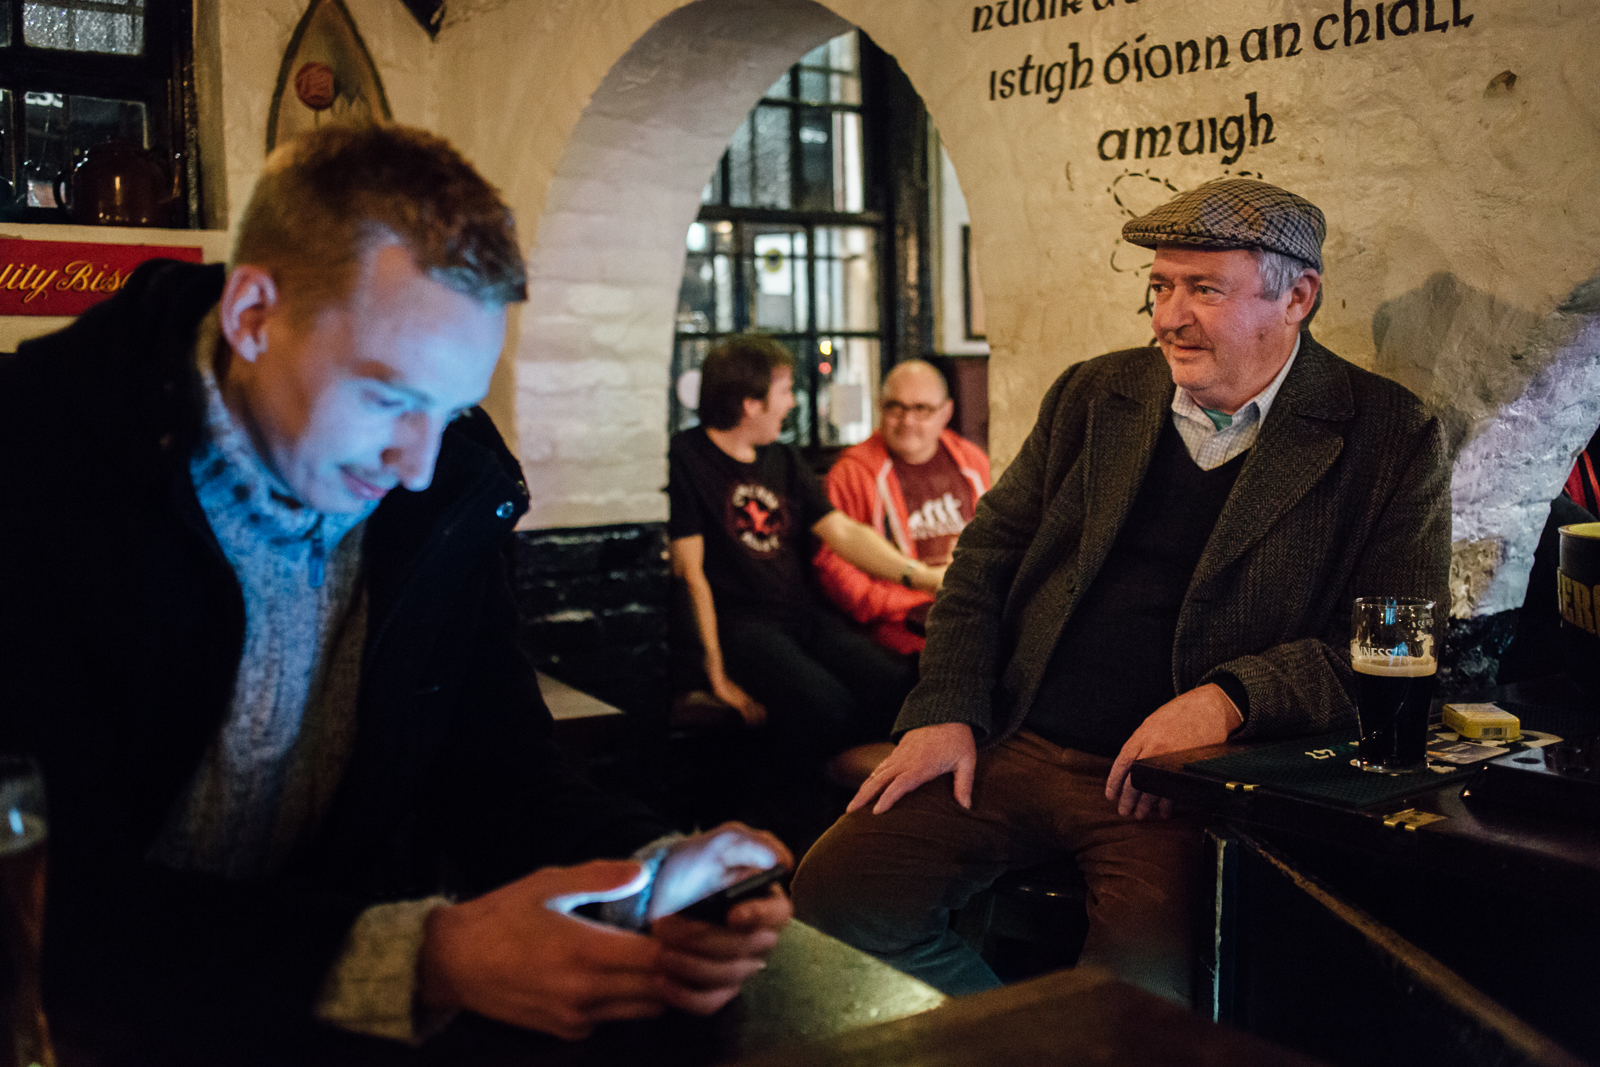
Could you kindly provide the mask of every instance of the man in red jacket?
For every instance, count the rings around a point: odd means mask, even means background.
[[[943,375],[931,363],[914,359],[897,364],[882,383],[882,427],[867,440],[842,453],[827,476],[828,495],[836,508],[888,537],[907,557],[938,567],[950,563],[957,537],[973,516],[977,498],[990,486],[990,464],[983,451],[947,428],[954,406]],[[865,627],[880,645],[901,654],[920,652],[925,640],[906,628],[907,615],[923,616],[934,595],[891,580],[873,578],[842,559],[824,544],[814,561],[822,586],[836,605]]]

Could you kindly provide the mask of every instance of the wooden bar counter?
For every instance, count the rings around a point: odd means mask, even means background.
[[[1310,1067],[1316,1062],[1215,1023],[1091,968],[1061,972],[971,997],[954,999],[798,921],[787,927],[768,965],[725,1010],[708,1019],[673,1013],[655,1020],[605,1024],[584,1041],[568,1042],[467,1016],[418,1049],[331,1031],[323,1032],[312,1051],[294,1062],[312,1067],[696,1067],[734,1063],[751,1067],[847,1067],[1030,1067],[1116,1064],[1122,1067],[1216,1067],[1245,1063],[1265,1067]],[[108,1050],[91,1026],[58,1026],[60,1067],[120,1067],[152,1063],[143,1049]],[[258,1064],[243,1050],[215,1048],[193,1062],[213,1067]]]

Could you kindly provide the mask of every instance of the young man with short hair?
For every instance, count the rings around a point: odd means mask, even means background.
[[[700,426],[674,435],[670,451],[670,549],[674,573],[687,585],[708,679],[716,695],[737,709],[748,726],[769,724],[783,750],[798,758],[823,757],[858,742],[883,738],[915,676],[912,666],[861,636],[821,598],[810,569],[813,536],[869,573],[930,591],[938,587],[944,570],[909,559],[868,528],[832,508],[818,480],[795,449],[777,442],[785,416],[794,408],[792,355],[775,341],[758,335],[727,339],[711,352],[701,369]]]
[[[525,273],[511,215],[494,190],[442,139],[407,127],[330,125],[273,152],[244,213],[230,269],[156,261],[71,325],[0,360],[0,749],[36,755],[51,795],[49,915],[44,964],[51,1001],[132,1062],[297,1062],[318,1022],[402,1041],[421,1040],[462,1009],[569,1038],[605,1020],[720,1008],[763,963],[790,911],[781,893],[737,907],[723,928],[668,915],[644,932],[602,927],[557,910],[558,897],[633,891],[641,864],[621,859],[663,834],[653,814],[596,791],[562,758],[524,653],[507,573],[509,538],[529,499],[517,463],[480,407],[503,343],[507,303],[524,299]]]

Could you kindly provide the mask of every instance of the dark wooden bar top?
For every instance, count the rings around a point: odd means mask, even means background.
[[[1319,1021],[1387,1010],[1398,1027],[1416,1025],[1405,1037],[1442,1064],[1600,1062],[1600,927],[1593,918],[1600,891],[1600,825],[1577,811],[1561,808],[1535,812],[1485,797],[1482,774],[1453,775],[1431,788],[1359,809],[1258,783],[1227,780],[1188,766],[1245,748],[1226,743],[1143,759],[1132,768],[1133,786],[1205,815],[1215,869],[1213,947],[1205,963],[1216,1017],[1340,1062],[1390,1063],[1398,1042],[1365,1046]],[[1547,684],[1502,689],[1494,698],[1527,705],[1560,706],[1561,686]],[[1325,972],[1338,976],[1323,983],[1283,981],[1284,973],[1305,975]],[[1307,753],[1324,747],[1321,738],[1307,737]]]
[[[931,1011],[873,1027],[851,1031],[823,1041],[776,1050],[738,1061],[738,1067],[1042,1067],[1046,1065],[1115,1065],[1119,1067],[1192,1067],[1249,1064],[1259,1067],[1287,1067],[1320,1063],[1237,1031],[1208,1022],[1192,1012],[1118,980],[1105,971],[1082,966],[996,990],[951,1001]]]
[[[1250,789],[1186,768],[1186,764],[1235,751],[1237,746],[1219,745],[1156,756],[1139,762],[1131,773],[1135,787],[1203,812],[1210,817],[1353,848],[1394,861],[1491,883],[1517,893],[1536,888],[1542,896],[1577,903],[1600,901],[1600,828],[1577,820],[1555,819],[1473,800],[1470,779],[1361,810],[1273,791],[1268,785]],[[1414,827],[1396,817],[1410,811],[1443,817]]]
[[[1292,1067],[1316,1062],[1207,1020],[1092,968],[1065,971],[972,997],[954,999],[796,921],[785,932],[768,968],[749,982],[740,997],[711,1019],[672,1014],[657,1019],[601,1025],[587,1040],[569,1042],[467,1016],[417,1049],[328,1030],[297,1063],[314,1067],[705,1067],[714,1064],[763,1065],[846,1065],[956,1067],[1119,1065],[1126,1067],[1207,1067],[1240,1064]],[[69,1025],[58,1036],[61,1067],[144,1067],[151,1060],[137,1047],[105,1048],[93,1030]],[[190,1062],[215,1067],[263,1062],[237,1049],[218,1047]]]

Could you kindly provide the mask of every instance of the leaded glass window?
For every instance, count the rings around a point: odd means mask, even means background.
[[[192,148],[192,91],[189,56],[192,9],[187,0],[0,0],[0,217],[14,221],[67,222],[60,200],[75,169],[94,146],[108,140],[128,141],[150,152],[169,173],[178,169],[176,187],[193,186],[197,174]],[[196,224],[197,195],[189,195],[183,213]]]
[[[140,55],[144,46],[144,0],[25,0],[22,4],[23,38],[26,45],[47,49],[122,55]]]
[[[873,399],[880,370],[883,213],[872,209],[867,166],[861,36],[853,31],[825,43],[804,56],[769,88],[735,133],[704,190],[699,219],[689,228],[677,323],[669,429],[675,431],[697,424],[698,366],[722,335],[750,331],[768,333],[794,351],[797,363],[795,389],[798,402],[781,439],[803,447],[843,446],[863,441],[872,431]]]

